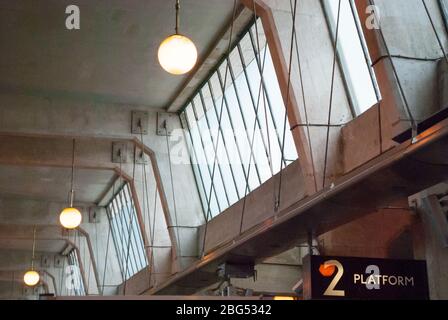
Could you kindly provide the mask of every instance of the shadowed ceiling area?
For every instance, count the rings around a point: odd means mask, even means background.
[[[80,8],[81,26],[80,30],[67,30],[65,26],[66,8],[73,1],[61,0],[47,0],[43,1],[26,0],[22,1],[0,1],[0,37],[2,41],[2,49],[0,53],[0,92],[10,92],[47,97],[77,99],[100,103],[138,104],[158,108],[167,108],[189,76],[172,76],[163,71],[157,60],[157,49],[163,39],[174,32],[175,16],[174,1],[160,0],[134,0],[124,1],[114,0],[100,1],[80,0],[75,3]],[[182,0],[181,6],[180,32],[189,36],[196,44],[199,54],[199,62],[203,59],[210,47],[228,24],[232,16],[233,0]]]

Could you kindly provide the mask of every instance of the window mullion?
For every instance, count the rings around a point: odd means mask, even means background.
[[[136,238],[137,247],[140,243],[139,247],[140,247],[138,251],[139,253],[139,257],[141,265],[139,266],[140,270],[144,268],[148,263],[145,247],[145,244],[143,240],[143,236],[140,227],[141,227],[138,218],[135,206],[133,200],[131,192],[129,188],[129,184],[126,187],[126,192],[127,198],[129,201],[129,206],[131,209],[135,217],[134,219],[135,223],[135,227],[134,234]],[[148,210],[149,212],[149,208],[148,206]]]
[[[229,72],[231,76],[232,80],[234,84],[235,92],[239,107],[240,112],[242,116],[244,125],[245,125],[246,131],[249,134],[247,127],[245,116],[241,106],[241,101],[238,89],[236,85],[236,80],[232,65],[231,65],[229,57],[227,57],[227,61],[229,68]],[[261,137],[263,144],[264,150],[267,158],[270,165],[271,176],[273,176],[271,161],[266,141],[263,132],[262,128],[260,126],[260,121],[258,117],[258,114],[254,112],[255,116],[255,121],[254,126],[258,125],[260,132]],[[252,142],[249,139],[249,144],[251,145],[252,151],[254,146],[255,136]],[[257,128],[251,127],[250,130],[256,129]],[[243,63],[243,65],[242,64],[244,70],[245,67]],[[245,74],[242,75],[245,77]],[[268,131],[267,134],[269,134]],[[255,154],[254,157],[255,159]]]
[[[122,270],[121,259],[121,251],[119,248],[116,235],[115,237],[114,235],[118,233],[118,229],[117,222],[115,218],[112,218],[112,214],[110,211],[111,204],[109,204],[106,209],[108,213],[109,217],[109,227],[111,228],[112,236],[114,243],[117,255],[117,259],[119,263],[120,271],[122,275],[122,279],[124,282],[125,278]]]
[[[134,252],[133,248],[131,244],[131,239],[129,236],[130,229],[129,226],[130,221],[127,216],[130,214],[126,215],[126,210],[123,202],[121,196],[123,189],[119,192],[117,199],[119,201],[121,210],[121,216],[123,217],[124,225],[125,223],[124,236],[125,240],[124,245],[124,252],[125,252],[123,264],[125,269],[125,272],[128,273],[129,271],[129,261],[128,261],[132,251],[133,254]]]
[[[115,198],[112,202],[115,211],[115,215],[117,220],[117,224],[119,227],[119,235],[121,242],[119,245],[121,250],[121,263],[123,274],[125,275],[125,279],[127,278],[126,273],[124,262],[126,253],[124,247],[126,242],[125,239],[124,228],[123,224],[122,215],[120,211],[117,203],[117,199]]]
[[[223,100],[227,110],[230,122],[233,132],[235,132],[234,126],[231,113],[230,113],[227,100],[224,86],[222,78],[219,72],[217,72],[218,77],[220,84],[221,90],[223,94]],[[250,150],[251,154],[252,156],[253,154],[253,158],[255,165],[256,172],[259,183],[260,184],[261,184],[261,180],[257,164],[257,160],[255,156],[254,155],[253,150]],[[248,142],[248,143],[250,147],[250,139],[248,135],[247,128],[245,128],[246,134],[246,138]],[[249,175],[250,173],[248,168],[246,176],[248,182],[250,178]],[[236,139],[235,138],[237,146],[239,146],[238,140]],[[243,168],[244,166],[244,160],[242,159]],[[249,169],[250,164],[250,160],[248,166]],[[250,187],[249,190],[250,192]]]
[[[140,250],[138,250],[138,236],[134,230],[134,226],[139,227],[137,219],[137,215],[136,215],[134,210],[130,210],[132,209],[129,202],[130,199],[128,194],[126,194],[127,186],[128,185],[125,185],[121,193],[123,201],[126,203],[126,207],[128,208],[129,216],[129,226],[130,230],[128,235],[131,242],[131,246],[133,244],[134,251],[134,255],[133,256],[136,267],[137,267],[136,261],[139,254]],[[132,237],[134,240],[134,242],[132,242]],[[141,270],[136,270],[136,272],[140,271]]]
[[[215,149],[215,145],[217,150],[214,150],[216,159],[216,165],[218,166],[221,177],[222,182],[226,197],[228,206],[230,206],[230,201],[227,189],[229,186],[226,187],[225,181],[223,175],[221,166],[219,165],[219,161],[217,153],[218,152],[219,140],[219,133],[217,136],[217,142],[213,137],[212,131],[211,129],[209,120],[207,115],[207,111],[205,107],[205,104],[203,96],[201,91],[199,91],[199,95],[204,113],[204,115],[207,125],[208,129],[210,133],[211,140]],[[226,155],[227,157],[227,153],[226,151]]]
[[[226,153],[227,158],[229,162],[229,167],[231,171],[235,189],[237,194],[238,199],[240,199],[240,194],[238,189],[233,166],[228,149],[226,142],[225,143],[224,133],[221,126],[221,123],[219,123],[219,116],[217,113],[217,108],[213,91],[209,82],[204,86],[207,86],[211,95],[211,99],[213,106],[214,111],[218,122],[218,129],[221,135],[221,136],[224,146]],[[218,137],[219,139],[219,135],[218,133]]]
[[[239,145],[235,136],[235,132],[229,113],[227,107],[226,110],[232,130],[233,134],[233,139],[235,143],[236,149],[237,147],[237,152],[241,165],[245,180],[246,181],[250,180],[249,179],[248,175],[245,168],[243,158],[240,149]],[[211,93],[211,94],[215,109],[215,111],[218,121],[220,120],[220,115],[222,119],[224,108],[225,102],[225,98],[223,94],[223,101],[220,106],[222,109],[220,110],[221,114],[218,114],[218,111],[217,106],[215,102],[215,95],[212,86],[209,81],[208,85]],[[223,133],[221,123],[219,124],[222,135]],[[248,185],[249,191],[251,190],[250,185]],[[221,87],[221,91],[222,91],[222,87],[220,86]],[[219,79],[219,74],[218,77]]]
[[[269,110],[276,134],[277,138],[278,144],[281,150],[283,149],[282,142],[283,139],[280,137],[280,133],[278,129],[278,126],[272,112],[272,105],[270,97],[267,91],[267,87],[263,77],[265,61],[265,57],[264,56],[263,67],[260,59],[261,53],[261,47],[260,49],[260,53],[257,52],[257,47],[253,38],[252,30],[249,30],[249,36],[257,65],[259,71],[261,84],[262,86],[263,94],[266,99]],[[243,62],[244,66],[246,66],[243,55],[241,53],[241,58]],[[286,168],[286,161],[283,154],[282,160]],[[283,101],[284,108],[284,112],[287,113],[287,107]],[[284,126],[288,126],[288,121]],[[283,126],[283,122],[279,125]],[[269,48],[265,48],[266,51]],[[265,51],[265,56],[267,53]]]
[[[217,194],[216,193],[216,189],[214,183],[214,178],[210,169],[210,166],[208,158],[206,152],[204,142],[203,140],[201,131],[199,127],[199,124],[197,122],[198,127],[198,134],[200,138],[202,149],[204,153],[206,162],[208,163],[206,165],[208,169],[210,175],[211,183],[212,190],[215,196],[215,197],[219,212],[221,212],[221,209]],[[192,108],[196,118],[195,120],[198,122],[197,120],[195,108],[194,101],[191,101]],[[206,200],[210,202],[211,205],[211,195],[212,194],[208,195],[208,190],[206,194],[206,196],[210,198]],[[208,210],[209,210],[211,214],[211,207],[209,206]],[[208,217],[208,212],[207,215]]]
[[[207,193],[203,179],[201,170],[199,165],[199,161],[196,152],[192,136],[191,137],[191,132],[189,124],[187,119],[185,119],[185,121],[187,128],[183,128],[188,132],[188,134],[191,144],[192,152],[196,161],[197,172],[199,173],[199,179],[201,183],[204,194],[207,198]],[[207,199],[202,199],[202,202],[204,220],[208,220],[206,218],[206,211],[208,211],[207,203]],[[190,160],[194,166],[193,161],[191,158],[191,153],[190,156]],[[201,196],[201,192],[199,192],[200,198]],[[195,179],[196,179],[196,176],[194,173]],[[196,181],[197,186],[198,185],[197,180]],[[200,188],[200,186],[197,187]]]

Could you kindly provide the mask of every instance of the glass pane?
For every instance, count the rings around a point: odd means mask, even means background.
[[[243,118],[233,83],[228,81],[227,89],[225,91],[226,106],[228,110],[229,118],[237,143],[239,147],[246,175],[249,173],[249,180],[250,189],[252,190],[258,187],[260,183],[258,176],[257,159],[251,156],[251,149],[249,133],[246,129],[244,118]],[[224,63],[220,68],[222,83],[224,86],[224,76],[222,75],[225,71],[227,63]],[[251,170],[249,171],[249,163],[251,163]],[[229,81],[230,76],[229,74],[228,79]]]
[[[188,129],[188,125],[186,121],[186,117],[185,112],[181,114],[181,120],[183,124],[185,140],[188,148],[191,159],[194,174],[201,199],[202,204],[204,212],[208,211],[207,210],[206,205],[206,201],[204,185],[201,172],[199,169],[195,151],[192,143],[190,131]]]
[[[358,115],[364,112],[374,105],[378,102],[375,90],[374,83],[375,79],[372,79],[370,68],[366,62],[366,58],[363,46],[364,39],[360,39],[357,27],[357,21],[353,14],[349,1],[341,1],[339,30],[338,49],[341,62],[353,102]],[[337,32],[336,31],[337,18],[338,14],[339,0],[325,0],[326,7],[329,14],[333,33]]]
[[[148,265],[144,243],[140,228],[137,214],[129,187],[126,183],[122,188],[108,205],[107,210],[110,221],[110,227],[117,254],[117,256],[122,273],[125,279],[128,279]]]
[[[233,204],[238,200],[238,196],[233,178],[233,174],[228,155],[226,147],[224,143],[223,136],[220,130],[218,121],[214,107],[214,103],[209,90],[201,90],[205,107],[208,111],[206,113],[211,132],[211,135],[214,142],[218,141],[217,147],[218,161],[221,171],[229,200],[229,205]],[[208,89],[208,85],[204,88]]]
[[[256,28],[252,27],[252,39],[248,31],[232,50],[228,58],[218,65],[207,83],[201,87],[193,98],[193,103],[189,103],[181,115],[181,121],[187,124],[188,134],[187,142],[191,155],[199,163],[192,166],[198,185],[199,193],[203,199],[205,209],[207,209],[207,200],[211,196],[210,210],[213,216],[220,213],[247,193],[252,191],[280,170],[281,158],[281,142],[284,128],[285,108],[270,54],[266,44],[266,40],[260,19]],[[297,151],[287,122],[285,142],[285,158],[292,161],[297,159]],[[256,58],[256,51],[266,58],[263,83],[261,83],[260,65]],[[216,157],[219,165],[212,179],[213,164]]]
[[[198,126],[203,145],[207,159],[207,161],[212,178],[214,186],[215,191],[221,208],[226,208],[228,205],[225,188],[221,176],[221,171],[217,161],[218,159],[215,154],[215,145],[210,133],[208,126],[207,119],[204,114],[201,99],[199,95],[194,98],[194,102],[193,106],[196,114],[202,113],[202,117],[198,121]]]

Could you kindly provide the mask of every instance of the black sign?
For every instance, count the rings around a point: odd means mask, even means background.
[[[429,299],[426,262],[413,260],[397,260],[339,257],[309,256],[304,259],[304,299],[358,299],[381,300],[425,300]]]

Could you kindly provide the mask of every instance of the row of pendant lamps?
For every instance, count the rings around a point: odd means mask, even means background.
[[[187,37],[179,33],[179,15],[180,5],[179,0],[176,0],[176,22],[175,33],[164,40],[159,47],[158,52],[158,59],[161,66],[166,72],[175,75],[182,75],[187,73],[193,69],[197,62],[198,54],[195,44]],[[62,226],[69,230],[75,229],[82,223],[82,215],[80,211],[73,206],[74,194],[74,189],[73,185],[74,181],[75,140],[73,140],[72,172],[71,179],[71,187],[69,201],[69,206],[62,211],[59,216],[59,221]],[[27,271],[24,276],[24,283],[28,286],[36,286],[40,281],[40,276],[38,272],[34,270],[35,237],[36,229],[34,227],[33,240],[33,253],[31,266],[31,270]]]
[[[80,211],[73,206],[74,196],[74,173],[75,151],[75,139],[73,139],[72,161],[71,184],[71,188],[69,198],[69,205],[67,208],[63,209],[59,216],[59,221],[62,226],[66,229],[71,230],[76,229],[81,224],[82,220],[82,215]],[[23,278],[24,282],[27,286],[33,287],[37,285],[40,281],[40,276],[38,272],[34,270],[35,249],[36,237],[36,227],[34,227],[33,236],[33,244],[31,266],[30,270],[25,273]]]

